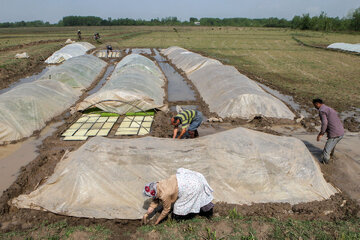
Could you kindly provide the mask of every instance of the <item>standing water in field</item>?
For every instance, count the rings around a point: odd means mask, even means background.
[[[64,121],[58,121],[60,122],[53,123],[44,128],[40,133],[39,137],[32,137],[23,142],[19,142],[17,143],[4,146],[0,146],[0,194],[10,186],[16,179],[18,175],[20,168],[26,165],[33,160],[38,156],[37,147],[42,144],[43,140],[54,133],[58,126],[62,125]]]
[[[300,105],[294,101],[293,97],[288,95],[281,94],[279,91],[272,89],[263,84],[257,82],[258,85],[266,91],[284,102],[291,106],[295,111],[299,113],[305,117],[308,117],[312,115],[306,111],[307,110],[302,109]]]
[[[155,54],[155,56],[154,57],[157,62],[165,62],[168,60],[159,54],[161,53],[156,49],[153,49]]]
[[[162,62],[158,62],[158,63],[165,75],[168,81],[168,101],[170,102],[183,101],[194,101],[196,100],[194,92],[189,86],[186,82],[184,78],[168,63]]]
[[[112,64],[108,66],[104,75],[97,85],[94,88],[89,91],[88,90],[88,95],[90,95],[96,92],[104,85],[107,80],[107,79],[111,74],[113,71],[115,67],[116,66]]]

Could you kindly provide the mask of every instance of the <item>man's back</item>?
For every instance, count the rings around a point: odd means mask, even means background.
[[[344,129],[340,119],[336,111],[330,107],[329,107],[324,104],[323,103],[319,109],[319,114],[322,122],[321,131],[323,133],[327,132],[329,138],[338,137],[344,135]]]

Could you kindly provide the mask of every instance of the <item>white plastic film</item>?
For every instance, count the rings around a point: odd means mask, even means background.
[[[348,51],[360,53],[360,43],[356,44],[344,43],[333,43],[328,46],[328,48],[337,49]]]
[[[77,111],[86,109],[91,106],[95,106],[105,111],[123,114],[127,112],[134,112],[145,111],[151,109],[164,107],[163,101],[165,94],[164,88],[165,78],[162,72],[154,62],[144,56],[136,54],[132,54],[127,56],[118,63],[110,78],[102,88],[97,92],[88,97],[76,106]]]
[[[191,52],[185,49],[178,47],[170,47],[170,48],[162,50],[161,52],[169,58],[175,66],[183,71],[187,74],[189,74],[203,67],[210,65],[223,65],[217,60],[204,57],[199,54]]]
[[[34,82],[21,84],[11,90],[0,95],[0,143],[16,140],[31,136],[34,131],[42,129],[45,125],[47,121],[60,114],[68,108],[78,100],[84,89],[90,86],[105,66],[105,62],[93,56],[80,56],[69,60],[59,66],[55,66],[48,70],[44,76]]]
[[[172,47],[167,49],[162,50],[162,53],[168,57],[174,65],[185,72],[190,80],[193,82],[205,102],[209,105],[210,111],[215,112],[222,118],[229,117],[236,118],[251,119],[257,116],[262,116],[283,119],[294,119],[295,116],[285,104],[273,96],[267,93],[252,80],[241,74],[234,67],[224,65],[215,60],[203,57],[202,58],[209,60],[198,60],[200,55],[191,53],[184,49],[176,47]]]
[[[55,52],[49,57],[46,59],[45,63],[52,64],[59,63],[59,62],[62,58],[66,60],[70,59],[71,58],[83,55],[85,55],[87,51],[95,48],[95,46],[87,42],[77,42],[75,43],[69,44],[65,46],[59,50]]]
[[[28,195],[21,195],[11,202],[18,208],[28,208],[49,211],[70,216],[83,217],[131,219],[139,219],[147,211],[143,208],[145,199],[142,195],[144,185],[149,182],[162,180],[175,173],[178,168],[182,167],[202,173],[214,190],[215,201],[224,201],[228,203],[243,204],[274,202],[287,202],[292,204],[327,199],[337,191],[324,180],[318,164],[313,158],[303,142],[295,138],[271,135],[243,128],[238,128],[191,140],[178,140],[150,137],[131,139],[112,139],[97,137],[91,139],[74,152],[70,153],[61,160],[56,167],[53,175],[40,187]]]

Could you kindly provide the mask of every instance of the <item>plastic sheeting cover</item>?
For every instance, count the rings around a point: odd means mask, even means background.
[[[130,54],[123,59],[118,63],[111,76],[111,77],[101,89],[87,98],[76,106],[77,111],[85,109],[93,105],[105,111],[123,114],[127,112],[134,112],[145,111],[151,109],[164,107],[163,100],[165,93],[163,87],[165,83],[165,78],[162,72],[153,61],[141,55],[135,54]],[[100,102],[106,100],[118,100],[116,101],[112,101]]]
[[[133,139],[112,139],[97,137],[90,140],[74,152],[70,153],[61,160],[56,167],[53,175],[40,187],[28,195],[21,195],[11,202],[17,207],[44,210],[66,215],[81,217],[132,219],[140,219],[145,211],[143,207],[145,199],[141,194],[145,183],[164,179],[175,173],[177,168],[183,167],[202,173],[214,190],[215,201],[223,201],[236,204],[246,204],[268,202],[288,202],[292,204],[327,199],[337,191],[325,181],[318,165],[304,144],[296,138],[271,135],[243,128],[234,129],[196,139],[175,141],[171,139],[149,137]]]
[[[63,59],[67,60],[71,58],[86,54],[87,51],[95,48],[95,46],[87,42],[77,42],[65,46],[59,50],[53,53],[50,57],[46,59],[45,63],[51,64],[58,63],[58,62],[60,58],[65,58]]]
[[[288,119],[294,119],[295,116],[285,104],[278,99],[267,93],[262,89],[253,81],[238,72],[234,67],[226,66],[215,60],[200,56],[208,61],[203,60],[201,65],[194,67],[192,71],[187,71],[187,76],[194,84],[209,107],[211,111],[215,112],[222,118],[228,117],[237,118],[251,119],[257,116],[261,116]],[[200,55],[189,52],[181,48],[174,47],[162,50],[162,53],[168,57],[177,67],[183,70],[188,68],[183,66],[196,66],[192,63],[198,61]],[[219,63],[211,62],[215,61]]]
[[[347,51],[355,52],[360,53],[360,43],[356,44],[342,43],[334,43],[330,45],[329,44],[328,48],[339,49]]]
[[[56,80],[64,83],[74,88],[84,89],[89,87],[95,79],[95,78],[101,71],[105,67],[106,63],[98,58],[92,55],[85,55],[73,58],[72,58],[62,64],[50,69],[45,75],[40,78],[43,79],[47,79]]]
[[[200,69],[205,66],[212,65],[221,65],[221,62],[217,61],[217,60],[204,57],[199,54],[191,52],[185,49],[178,47],[169,47],[171,48],[161,50],[161,53],[167,56],[172,62],[178,68],[185,72],[187,74],[189,74],[194,71]]]
[[[278,99],[267,93],[253,81],[241,74],[233,66],[217,65],[209,65],[211,66],[206,66],[187,76],[194,84],[205,101],[205,102],[209,104],[210,111],[216,112],[220,117],[224,118],[226,117],[251,119],[258,115],[282,119],[294,119],[295,116],[285,104]]]
[[[25,137],[31,136],[34,131],[39,130],[45,126],[45,123],[61,113],[71,106],[79,97],[83,93],[80,91],[91,85],[106,64],[104,61],[92,56],[81,56],[72,59],[59,66],[54,66],[43,76],[40,79],[30,83],[25,83],[18,86],[7,92],[0,95],[0,143],[21,139]],[[51,79],[47,78],[51,75]]]

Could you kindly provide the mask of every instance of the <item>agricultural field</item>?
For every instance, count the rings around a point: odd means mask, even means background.
[[[0,146],[0,189],[5,191],[0,196],[0,239],[298,239],[360,239],[359,149],[360,91],[360,55],[327,50],[326,46],[334,42],[360,43],[360,33],[328,33],[269,28],[213,27],[149,27],[104,27],[57,27],[0,29],[0,89],[12,91],[23,85],[12,85],[44,70],[51,72],[38,82],[42,89],[37,97],[23,90],[24,96],[17,96],[12,106],[12,98],[3,98],[8,104],[1,105],[7,115],[0,119],[0,131],[8,123],[6,117],[11,116],[14,128],[0,133],[0,139],[7,138]],[[178,222],[169,217],[159,225],[154,226],[156,218],[152,218],[149,225],[142,225],[134,208],[146,203],[136,198],[140,180],[166,175],[174,169],[181,167],[181,159],[189,166],[202,168],[219,198],[230,199],[243,191],[249,194],[241,202],[233,203],[223,200],[216,202],[212,219],[198,216],[190,220]],[[259,116],[244,118],[234,115],[221,117],[205,93],[213,86],[202,86],[198,76],[188,69],[192,60],[172,55],[172,45],[194,52],[186,52],[186,56],[202,55],[219,61],[224,65],[234,66],[233,78],[245,75],[258,83],[268,102],[260,103],[271,109],[276,109],[278,101],[293,117],[283,118]],[[319,120],[311,102],[313,98],[321,98],[339,112],[347,130],[344,139],[338,144],[334,159],[328,164],[318,163],[325,140],[317,142],[316,138],[319,128]],[[182,141],[178,146],[172,139],[173,128],[169,123],[178,105],[193,107],[202,112],[206,120],[199,128],[200,138]],[[64,46],[67,39],[77,40],[77,29],[82,31],[82,38],[96,47],[83,56],[72,58],[49,68],[43,61]],[[131,96],[132,91],[143,93],[152,106],[136,115],[133,108],[121,113],[115,111],[116,107],[96,104],[115,96],[123,105],[122,88]],[[83,204],[96,204],[89,212],[83,211],[72,213],[72,200],[59,205],[53,204],[52,198],[61,199],[70,196],[76,200],[82,192],[92,195]],[[15,53],[28,52],[30,59],[14,59]],[[27,121],[20,121],[17,116],[38,120],[35,127]],[[117,164],[104,170],[98,163],[107,161]],[[25,101],[26,94],[32,99],[48,98],[48,102]],[[223,87],[219,83],[213,92],[217,100]],[[119,210],[112,205],[111,196],[118,196]],[[120,172],[127,172],[126,178],[111,178]],[[105,50],[109,44],[114,50],[112,58]],[[221,106],[237,109],[231,100]],[[71,165],[60,174],[63,161]],[[102,36],[98,42],[92,38],[97,31]],[[121,131],[137,131],[135,135],[126,134],[120,135]],[[127,81],[123,76],[134,76],[137,81]],[[292,178],[282,182],[277,180],[296,175],[299,179]],[[294,201],[283,201],[283,196],[294,197]],[[99,203],[102,197],[106,198],[108,206]],[[241,184],[230,182],[242,176]],[[46,208],[36,202],[36,193]],[[114,91],[113,95],[101,95],[109,90]],[[84,140],[66,141],[80,136]],[[308,194],[303,202],[296,198]],[[9,172],[1,160],[9,163]],[[105,184],[99,193],[97,184]],[[131,206],[127,213],[122,206]],[[46,111],[46,104],[54,109]],[[219,194],[221,187],[227,194]],[[126,58],[127,64],[118,64]],[[123,191],[132,193],[124,197]],[[54,196],[47,194],[47,187]],[[175,48],[174,52],[186,50]],[[95,208],[97,216],[91,215]],[[140,134],[142,127],[147,131]],[[186,60],[190,63],[181,65]]]
[[[360,42],[360,34],[322,33],[307,31],[303,32],[284,29],[209,27],[86,27],[82,29],[83,39],[94,43],[92,37],[95,32],[99,32],[103,43],[96,46],[103,47],[110,43],[114,48],[129,47],[143,47],[166,48],[172,46],[179,46],[217,59],[223,62],[237,67],[242,72],[269,86],[295,97],[299,102],[310,105],[310,100],[315,97],[321,97],[330,105],[334,107],[339,111],[349,110],[360,105],[360,87],[358,79],[360,72],[360,60],[357,56],[301,46],[292,38],[295,37],[308,44],[318,46],[325,46],[334,42],[346,42],[353,43]],[[0,50],[0,65],[5,73],[0,73],[0,79],[6,79],[19,73],[15,70],[20,60],[15,61],[11,56],[18,52],[28,51],[30,55],[39,60],[31,65],[38,65],[40,61],[48,56],[55,48],[53,42],[45,43],[39,43],[43,49],[41,54],[30,46],[19,47],[20,44],[29,44],[41,41],[58,41],[58,48],[68,38],[76,39],[77,28],[71,27],[67,28],[46,28],[0,29],[1,37],[0,49],[17,49],[10,52]]]
[[[274,29],[230,28],[201,28],[196,30],[192,28],[176,28],[176,32],[172,29],[166,32],[155,32],[126,40],[118,42],[119,47],[130,46],[143,46],[165,48],[171,46],[180,46],[209,56],[220,60],[227,64],[234,65],[242,72],[256,78],[260,81],[279,90],[284,93],[294,96],[298,101],[310,105],[310,100],[315,97],[320,97],[340,111],[346,110],[360,105],[360,97],[358,93],[360,89],[359,81],[360,71],[359,67],[360,63],[360,57],[301,46],[291,37],[299,33],[295,31]],[[324,44],[318,40],[328,38],[327,43],[338,42],[360,42],[360,35],[332,34],[324,34],[325,36],[319,37],[319,33],[313,32],[305,32],[308,43],[315,43]]]

